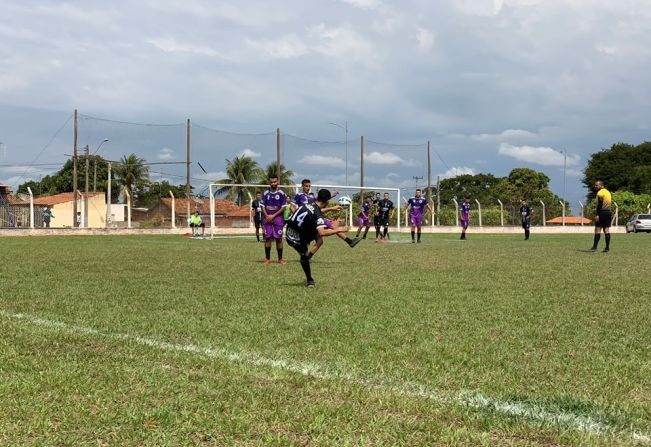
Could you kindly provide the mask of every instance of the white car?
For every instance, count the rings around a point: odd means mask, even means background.
[[[637,214],[632,216],[630,220],[626,224],[626,231],[627,233],[631,232],[635,233],[645,231],[648,233],[651,233],[651,214]]]

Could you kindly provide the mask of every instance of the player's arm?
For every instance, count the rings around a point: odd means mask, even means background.
[[[335,206],[324,208],[320,211],[324,212],[333,211],[338,211],[342,209],[342,206],[340,205],[336,205],[338,206]]]

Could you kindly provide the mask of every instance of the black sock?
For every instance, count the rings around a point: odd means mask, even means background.
[[[306,280],[309,281],[313,281],[311,274],[310,260],[310,256],[301,255],[300,262],[302,268],[306,276]]]
[[[310,259],[313,257],[313,253],[312,252],[308,252],[307,258]]]
[[[366,227],[363,237],[364,238],[368,237],[367,236],[368,230],[369,232],[369,227]]]
[[[606,249],[609,249],[610,241],[610,233],[606,233],[605,235]]]
[[[385,237],[387,237],[388,229],[386,226],[383,231],[383,237],[387,238]]]
[[[417,240],[420,241],[421,239],[421,233],[419,230],[417,233]]]
[[[271,249],[271,247],[266,247],[265,245],[265,255],[266,259],[270,259]]]
[[[258,242],[260,242],[260,239],[259,234],[256,234],[257,243]]]
[[[283,249],[281,248],[277,248],[278,260],[284,259],[283,258]]]
[[[359,228],[357,232],[356,237],[359,237],[361,232],[361,228]]]
[[[411,236],[412,242],[415,238],[415,233],[412,229],[411,234]]]
[[[594,235],[594,238],[593,249],[596,249],[600,240],[601,235],[602,234],[598,233]]]
[[[376,239],[380,237],[380,227],[378,227],[380,226],[376,227]]]
[[[343,240],[347,243],[350,244],[352,241],[353,240],[348,237],[347,237]]]
[[[528,239],[530,234],[530,231],[529,230],[525,230],[525,238]]]

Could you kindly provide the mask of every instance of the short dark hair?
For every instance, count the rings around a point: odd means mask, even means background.
[[[277,176],[279,175],[274,174],[272,175],[270,175],[268,179],[270,180],[275,178],[276,179],[280,178]]]
[[[311,184],[311,180],[306,178],[302,180],[301,183],[303,185],[309,183]]]
[[[418,188],[417,187],[416,192],[422,192],[420,188]]]
[[[320,189],[318,192],[317,196],[317,200],[323,203],[327,203],[331,198],[332,197],[331,192],[327,189]]]

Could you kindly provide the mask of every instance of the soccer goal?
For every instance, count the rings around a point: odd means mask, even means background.
[[[323,188],[329,189],[333,192],[338,191],[339,195],[333,200],[341,204],[347,202],[346,221],[351,228],[356,226],[353,213],[353,204],[352,200],[341,200],[345,197],[350,198],[349,194],[365,191],[371,191],[383,193],[387,192],[392,195],[392,199],[396,207],[397,217],[397,231],[400,232],[401,224],[401,192],[399,188],[380,187],[366,186],[362,187],[356,186],[330,185],[313,183],[311,186],[314,193]],[[267,189],[269,185],[249,184],[211,183],[209,187],[210,213],[210,238],[213,239],[214,231],[216,227],[215,196],[218,191],[223,188],[242,188],[250,209],[255,199],[255,191],[262,192]],[[279,185],[279,188],[289,192],[292,199],[294,195],[301,191],[301,184],[292,184],[288,185]],[[253,228],[253,219],[249,216],[249,228]]]

